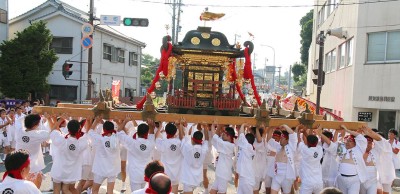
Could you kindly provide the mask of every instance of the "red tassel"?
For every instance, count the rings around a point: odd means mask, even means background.
[[[152,82],[150,86],[147,91],[147,93],[150,93],[154,91],[155,87],[155,83],[159,81],[160,76],[159,75],[161,71],[164,75],[164,76],[168,76],[168,70],[169,56],[171,55],[172,51],[172,44],[170,43],[168,43],[168,48],[169,49],[165,50],[163,48],[160,63],[160,64],[156,72],[155,77]],[[137,103],[137,107],[135,107],[139,110],[142,110],[143,108],[144,103],[146,100],[146,96],[145,96]]]
[[[248,48],[247,46],[244,50],[245,62],[244,73],[243,75],[244,79],[250,79],[255,98],[256,99],[259,106],[261,106],[261,102],[260,97],[258,94],[258,92],[254,82],[254,77],[252,73],[251,66],[251,60],[248,52]]]

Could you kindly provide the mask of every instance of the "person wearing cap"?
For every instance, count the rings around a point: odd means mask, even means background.
[[[267,134],[265,146],[266,152],[266,167],[264,177],[264,183],[266,191],[266,193],[270,193],[271,191],[272,177],[276,176],[275,175],[275,158],[277,150],[280,149],[281,146],[279,142],[282,134],[279,128],[270,127]]]
[[[320,125],[317,130],[317,133],[321,140],[324,151],[322,162],[322,176],[324,187],[333,187],[338,173],[337,169],[338,169],[337,155],[338,143],[334,140],[337,140],[338,132],[335,130],[334,136],[331,131],[323,130],[322,129]]]
[[[181,148],[181,141],[184,135],[185,134],[179,133],[179,139],[176,135],[178,130],[176,125],[173,123],[166,123],[165,130],[166,136],[164,139],[161,134],[162,133],[156,132],[156,146],[161,153],[161,161],[165,167],[165,173],[170,177],[172,184],[172,193],[178,193],[179,180],[181,172],[182,157]],[[183,127],[185,120],[180,121],[175,123],[177,124],[179,123],[179,128]]]
[[[298,151],[302,157],[300,162],[299,171],[300,178],[302,183],[300,189],[300,194],[316,193],[316,194],[320,193],[323,188],[322,171],[320,162],[323,155],[323,151],[321,146],[319,144],[319,140],[317,136],[309,133],[309,129],[300,129],[301,126],[296,127],[303,132],[302,142],[300,137],[299,140]],[[316,133],[323,133],[318,131],[321,131],[321,128],[318,128]]]
[[[30,160],[29,153],[25,150],[18,150],[12,152],[8,154],[5,160],[5,166],[6,172],[4,173],[2,181],[0,185],[0,193],[9,194],[7,193],[13,194],[11,193],[20,194],[41,194],[40,190],[30,181],[25,180],[29,176],[30,168]]]
[[[197,130],[193,130],[193,126],[185,136],[181,144],[181,150],[183,158],[182,163],[182,170],[180,179],[183,186],[183,190],[184,194],[193,194],[193,191],[199,186],[202,181],[203,176],[202,175],[203,170],[202,166],[208,150],[209,139],[208,130],[204,130],[204,136],[205,138],[203,142],[203,133]],[[180,126],[179,133],[185,134],[184,130]]]
[[[386,161],[390,161],[392,152],[391,146],[389,142],[385,140],[382,136],[375,132],[371,128],[365,127],[361,128],[364,134],[364,136],[367,140],[367,147],[363,157],[367,168],[367,181],[361,184],[360,193],[365,194],[376,193],[377,189],[382,191],[383,188],[383,194],[389,194],[391,190],[391,185],[396,176],[395,173],[393,163]]]
[[[30,173],[27,179],[32,181],[38,188],[40,188],[43,176],[41,171],[47,166],[45,166],[43,153],[41,151],[41,143],[49,139],[49,133],[50,129],[54,127],[54,123],[48,114],[45,114],[47,124],[43,124],[41,121],[41,116],[37,114],[28,114],[24,119],[24,127],[17,127],[15,131],[16,143],[16,150],[23,149],[27,150],[30,154],[31,160],[32,158],[31,164]]]
[[[295,171],[294,156],[297,146],[298,138],[297,140],[297,135],[291,128],[286,125],[282,125],[280,128],[282,131],[282,135],[280,139],[280,146],[276,153],[275,160],[275,175],[272,180],[271,187],[271,194],[277,194],[282,188],[283,194],[288,194],[291,190],[293,182],[296,178]]]
[[[106,178],[107,180],[107,193],[112,193],[114,188],[115,180],[121,169],[120,151],[119,140],[116,134],[113,122],[109,121],[105,121],[103,125],[103,133],[100,135],[94,131],[99,123],[102,122],[102,118],[97,116],[92,125],[91,123],[92,119],[88,119],[88,125],[90,130],[88,132],[89,137],[93,140],[95,152],[95,157],[93,163],[92,170],[94,177],[92,191],[93,194],[98,194],[101,185]]]
[[[352,194],[360,192],[360,187],[361,183],[364,183],[367,179],[367,169],[364,161],[363,156],[367,147],[367,141],[365,137],[361,134],[355,131],[349,130],[342,124],[340,130],[344,130],[351,135],[345,136],[345,141],[346,153],[340,156],[339,165],[339,174],[336,181],[338,188],[345,194]]]
[[[70,120],[67,126],[68,130],[68,134],[63,134],[60,130],[60,123],[63,122],[63,119],[59,119],[56,125],[57,127],[51,131],[50,138],[54,147],[56,147],[57,153],[53,156],[57,157],[57,160],[53,160],[51,175],[54,185],[54,193],[60,193],[60,189],[64,193],[76,193],[77,191],[75,188],[75,183],[81,179],[82,175],[82,163],[83,161],[82,154],[88,143],[87,137],[80,131],[81,127],[79,121],[75,120]]]
[[[237,172],[239,176],[239,182],[237,192],[237,194],[246,194],[253,193],[253,189],[256,184],[256,180],[253,160],[256,154],[255,148],[254,146],[255,138],[254,134],[250,133],[244,134],[244,127],[248,124],[242,124],[239,131],[239,137],[236,143],[238,147],[237,164]]]
[[[211,194],[222,193],[226,193],[227,189],[227,184],[232,178],[232,172],[234,152],[235,148],[234,139],[236,138],[234,129],[228,126],[221,130],[216,133],[215,128],[215,124],[213,124],[211,128],[211,132],[213,135],[212,144],[215,148],[219,154],[218,157],[218,162],[216,165],[215,176],[215,180],[211,188],[210,192]]]

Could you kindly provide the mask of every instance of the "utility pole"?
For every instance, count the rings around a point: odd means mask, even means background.
[[[280,70],[277,71],[279,72],[278,77],[278,87],[280,87],[280,77],[281,71],[281,67],[276,67]]]
[[[88,53],[88,76],[87,93],[87,98],[85,99],[89,100],[91,99],[92,89],[92,59],[93,51],[92,47],[90,47]],[[92,0],[90,0],[89,21],[89,22],[93,27],[94,15],[93,11],[94,9],[94,1]],[[90,38],[93,38],[93,35],[90,35]]]
[[[175,42],[175,38],[176,28],[175,22],[176,20],[176,0],[173,0],[172,7],[173,11],[172,20],[172,43],[174,46]]]
[[[178,10],[177,23],[175,35],[175,43],[179,42],[178,41],[179,31],[180,33],[181,28],[180,23],[181,7],[182,0],[177,0],[179,1],[178,6]]]
[[[324,35],[324,31],[320,31],[320,33],[317,38],[317,44],[319,44],[319,55],[318,72],[317,87],[317,91],[316,108],[316,112],[317,116],[319,114],[320,106],[320,100],[322,88],[322,77],[324,72],[323,71],[323,62],[324,44],[325,37]]]

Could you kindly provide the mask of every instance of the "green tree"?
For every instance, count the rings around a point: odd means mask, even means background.
[[[47,29],[45,22],[41,21],[32,24],[21,32],[16,32],[16,38],[8,41],[4,41],[0,46],[1,55],[0,58],[0,87],[1,91],[5,96],[13,98],[26,99],[30,92],[46,92],[49,90],[49,86],[47,82],[47,78],[58,58],[53,50],[49,48],[52,41],[52,35],[49,29]]]
[[[300,34],[301,38],[301,46],[300,50],[301,58],[301,63],[305,65],[307,68],[308,64],[308,53],[310,45],[312,41],[313,20],[313,10],[310,10],[306,15],[301,18],[300,22],[301,30]]]
[[[293,79],[296,83],[297,82],[299,81],[301,76],[306,73],[306,67],[304,65],[297,63],[295,63],[292,67]]]

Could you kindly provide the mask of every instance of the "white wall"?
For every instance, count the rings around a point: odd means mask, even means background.
[[[122,97],[126,88],[132,88],[139,92],[140,84],[140,65],[141,47],[132,41],[105,30],[97,29],[93,35],[94,44],[93,45],[93,69],[92,79],[95,83],[94,90],[110,88],[112,79],[122,81],[121,85]],[[88,49],[82,49],[81,44],[82,35],[81,34],[81,27],[84,22],[70,16],[64,13],[58,12],[51,14],[56,8],[48,5],[38,12],[24,17],[20,20],[16,20],[10,27],[10,35],[22,30],[30,25],[28,21],[37,18],[47,21],[47,26],[51,31],[54,37],[73,37],[73,50],[72,54],[57,54],[60,59],[54,64],[52,72],[48,78],[49,84],[54,85],[59,85],[78,86],[77,95],[78,101],[80,96],[80,91],[82,91],[81,98],[83,101],[86,97],[87,91],[87,81],[83,82],[81,89],[79,81],[65,80],[62,74],[62,66],[66,60],[88,62]],[[125,50],[125,63],[116,63],[103,59],[103,43],[107,43]],[[78,62],[73,62],[72,72],[74,73],[68,79],[81,80],[79,79],[87,80],[87,63],[82,63],[82,65]],[[129,52],[135,52],[139,54],[138,66],[129,66]],[[82,68],[82,77],[80,74]],[[92,97],[96,97],[94,94]]]

